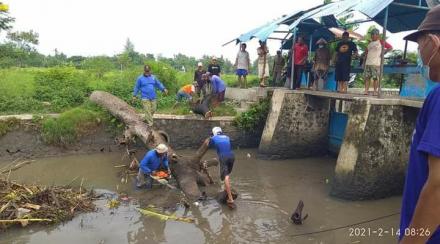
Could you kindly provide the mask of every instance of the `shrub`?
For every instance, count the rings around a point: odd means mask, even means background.
[[[82,135],[85,135],[95,130],[102,120],[99,112],[84,108],[79,107],[67,111],[63,113],[57,118],[48,118],[43,121],[42,126],[42,135],[43,139],[46,143],[55,145],[64,146],[71,144],[78,140]]]
[[[257,103],[250,106],[249,110],[242,113],[234,119],[234,124],[240,128],[246,131],[252,132],[256,132],[262,129],[265,125],[269,110],[270,106],[270,97],[262,100]]]
[[[170,65],[163,62],[157,61],[147,61],[146,64],[150,66],[151,69],[153,74],[159,79],[170,92],[171,93],[176,93],[180,87],[177,81],[177,71],[172,67]],[[139,75],[141,74],[140,72]]]
[[[82,104],[89,92],[87,84],[85,80],[86,78],[81,72],[72,67],[57,67],[53,68],[48,68],[37,73],[35,77],[35,93],[34,98],[40,101],[50,102],[53,110],[58,112],[64,109]]]

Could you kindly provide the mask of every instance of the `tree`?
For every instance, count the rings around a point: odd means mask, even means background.
[[[118,63],[121,70],[126,69],[131,66],[132,62],[132,60],[129,55],[128,53],[124,52],[124,53],[117,55],[117,63]]]
[[[23,50],[28,52],[35,51],[35,46],[39,44],[39,35],[38,33],[31,30],[29,31],[25,31],[9,32],[7,35],[7,39],[12,42],[16,44],[17,47]]]
[[[3,30],[8,30],[12,28],[12,24],[15,20],[15,18],[11,17],[8,12],[9,8],[8,5],[4,4],[5,3],[0,2],[0,32]]]
[[[97,78],[102,78],[104,74],[114,68],[114,65],[112,61],[109,57],[105,56],[94,56],[96,57],[87,58],[87,59],[83,61],[83,66],[86,70],[87,69],[93,73]]]
[[[124,46],[124,53],[128,53],[129,54],[135,52],[134,49],[134,45],[128,37]]]

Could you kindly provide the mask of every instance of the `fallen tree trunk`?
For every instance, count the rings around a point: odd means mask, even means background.
[[[136,113],[135,109],[122,100],[115,96],[106,92],[100,91],[94,91],[90,96],[90,100],[103,107],[120,120],[126,124],[126,130],[124,134],[126,142],[136,135],[146,146],[148,149],[152,149],[161,143],[168,144],[167,138],[162,132],[154,130],[145,123],[140,115]],[[196,182],[204,182],[209,181],[210,177],[206,169],[207,167],[217,165],[219,161],[213,161],[201,162],[201,159],[208,149],[208,147],[202,145],[193,156],[189,157],[180,156],[174,153],[171,145],[168,145],[169,149],[168,157],[172,174],[176,179],[181,189],[187,198],[192,201],[197,199],[202,195]]]

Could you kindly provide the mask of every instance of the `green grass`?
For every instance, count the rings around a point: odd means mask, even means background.
[[[34,95],[35,89],[34,77],[37,69],[35,68],[11,68],[9,69],[0,69],[0,95],[4,95],[24,97],[29,97]]]
[[[92,110],[86,107],[78,107],[59,114],[61,115],[57,118],[47,118],[42,121],[42,137],[46,143],[55,145],[64,146],[71,144],[78,140],[82,136],[87,134],[95,130],[102,122],[103,115],[98,111]]]
[[[79,106],[86,97],[80,98],[89,94],[82,95],[76,94],[72,91],[63,89],[66,85],[59,85],[65,83],[79,81],[84,82],[85,90],[90,91],[97,90],[101,90],[109,92],[117,96],[130,104],[140,111],[142,106],[139,100],[135,102],[131,102],[133,87],[137,78],[141,73],[142,67],[140,66],[121,71],[119,70],[112,70],[107,72],[100,78],[85,70],[74,69],[67,67],[54,68],[50,69],[44,68],[20,68],[0,69],[0,115],[5,114],[17,114],[28,113],[39,114],[64,112]],[[162,76],[176,80],[171,84],[166,81],[172,89],[167,97],[158,91],[158,113],[173,114],[191,114],[188,104],[180,104],[174,108],[176,89],[186,84],[191,84],[193,79],[193,72],[175,72],[175,77],[173,72],[164,69]],[[224,104],[214,110],[216,116],[234,115],[236,112],[234,108],[231,104]],[[236,81],[236,76],[231,74],[224,74],[222,77],[229,87],[237,86]],[[251,75],[248,80],[255,80],[254,84],[258,84],[257,77]],[[156,68],[161,72],[160,67]]]
[[[236,75],[232,74],[223,74],[221,77],[225,82],[228,88],[229,87],[239,87],[238,79]],[[259,79],[257,75],[252,75],[252,74],[247,76],[247,87],[255,87],[259,86]]]
[[[34,77],[38,69],[39,68],[12,68],[8,69],[0,69],[0,114],[9,114],[33,112],[38,111],[42,112],[46,109],[40,102],[36,101],[33,97],[35,93],[35,86]]]

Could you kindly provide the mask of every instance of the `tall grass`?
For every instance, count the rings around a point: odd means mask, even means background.
[[[63,113],[57,118],[49,118],[44,120],[42,124],[42,136],[45,142],[49,144],[65,146],[73,143],[78,140],[81,136],[85,135],[95,130],[102,121],[102,115],[98,112],[90,109],[79,107],[67,111]]]
[[[125,101],[139,110],[143,109],[139,99],[132,102],[133,88],[138,77],[142,74],[143,66],[135,66],[128,69],[122,70],[113,70],[105,72],[102,76],[98,76],[86,70],[80,70],[73,67],[33,68],[20,68],[0,69],[0,114],[40,113],[61,112],[67,111],[72,108],[79,106],[86,100],[91,91],[100,90],[109,92]],[[163,113],[190,114],[190,107],[186,104],[182,103],[175,107],[175,95],[178,89],[186,84],[191,84],[193,81],[193,71],[185,72],[179,72],[168,65],[158,62],[149,63],[155,76],[162,82],[169,91],[168,97],[158,91],[158,112]],[[227,115],[236,113],[232,106],[221,105],[216,115]],[[221,75],[228,86],[236,86],[236,77],[233,75]]]

